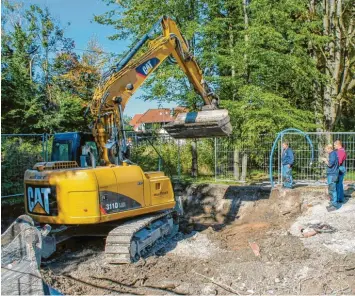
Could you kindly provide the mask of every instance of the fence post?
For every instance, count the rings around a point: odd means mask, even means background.
[[[46,134],[46,159],[47,163],[49,160],[48,157],[49,159],[48,154],[48,144],[49,136],[50,135]]]
[[[161,171],[161,158],[159,155],[158,160],[158,171]]]
[[[45,162],[45,156],[46,158],[45,153],[45,142],[44,144],[45,138],[45,133],[43,133],[42,136],[42,158]]]
[[[280,145],[282,144],[278,143],[278,161],[277,159],[278,163],[278,169],[277,167],[278,176],[278,183],[279,185],[281,181],[280,174],[280,170],[281,156],[280,158],[281,152]]]
[[[217,141],[215,137],[214,140],[214,150],[215,166],[215,181],[217,181]]]
[[[233,161],[234,159],[233,167],[235,181],[236,180],[238,181],[240,177],[239,164],[239,149],[236,147],[235,146],[233,153]]]
[[[178,178],[179,182],[181,178],[181,170],[180,155],[180,138],[178,141]]]
[[[283,138],[283,134],[281,135],[280,148],[280,164],[281,178],[280,183],[283,184],[283,171],[282,158],[283,146],[282,148]]]

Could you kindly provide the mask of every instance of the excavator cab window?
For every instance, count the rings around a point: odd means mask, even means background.
[[[53,161],[69,161],[73,160],[72,151],[72,141],[62,141],[58,142],[58,141],[53,145],[52,160]]]
[[[96,143],[93,141],[85,141],[85,147],[89,147],[90,148],[90,152],[93,153],[95,160],[98,161],[99,157],[98,158],[98,153]],[[86,155],[86,162],[88,166],[93,166],[91,158],[89,155]]]

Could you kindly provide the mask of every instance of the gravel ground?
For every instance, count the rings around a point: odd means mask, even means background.
[[[72,240],[71,246],[43,264],[42,273],[48,283],[65,294],[152,294],[157,295],[176,294],[180,295],[201,294],[238,294],[242,295],[263,294],[355,294],[355,197],[350,198],[340,210],[329,213],[325,210],[327,199],[326,188],[302,187],[291,190],[245,187],[206,184],[188,188],[178,194],[183,196],[185,208],[185,218],[181,224],[181,231],[161,253],[133,264],[121,265],[106,265],[103,259],[104,240],[98,239]],[[300,229],[316,223],[326,223],[336,230],[332,233],[320,233],[304,239]],[[256,256],[250,246],[258,246],[260,255]]]

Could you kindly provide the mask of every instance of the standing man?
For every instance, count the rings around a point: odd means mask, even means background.
[[[282,167],[283,187],[286,188],[290,188],[292,189],[293,182],[292,177],[292,168],[294,161],[294,154],[291,148],[289,148],[289,142],[287,141],[283,141],[282,146],[283,149],[282,154]]]
[[[328,212],[336,210],[340,208],[340,206],[338,203],[337,196],[336,185],[338,178],[339,170],[338,157],[336,151],[333,150],[333,146],[331,145],[326,145],[325,148],[325,152],[328,153],[328,159],[326,158],[321,159],[326,163],[327,167],[327,177],[328,189],[328,193],[330,196],[330,204],[327,208]]]
[[[338,157],[339,167],[339,172],[338,181],[336,185],[337,197],[338,204],[339,203],[343,203],[344,201],[344,193],[343,182],[346,171],[345,165],[345,161],[347,156],[345,149],[344,149],[341,141],[337,139],[334,143],[334,147],[336,151]]]

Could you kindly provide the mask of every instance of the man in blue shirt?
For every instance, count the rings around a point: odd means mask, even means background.
[[[293,183],[292,176],[292,167],[294,163],[294,154],[291,148],[289,148],[289,144],[288,141],[284,141],[282,144],[283,149],[282,154],[282,171],[283,183],[283,187],[288,188],[292,188]]]
[[[339,172],[339,168],[338,157],[336,151],[333,150],[333,146],[332,145],[329,145],[325,146],[325,152],[328,153],[328,159],[326,158],[321,159],[326,163],[327,167],[327,174],[328,192],[330,196],[330,204],[327,208],[328,212],[336,210],[340,208],[340,205],[337,200],[337,192],[336,187],[338,179]]]

